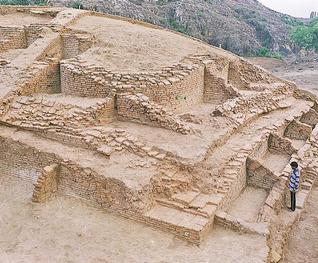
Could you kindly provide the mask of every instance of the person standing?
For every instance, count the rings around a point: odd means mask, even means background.
[[[292,169],[290,177],[289,186],[290,193],[291,197],[291,207],[290,207],[292,211],[295,211],[296,207],[296,193],[299,189],[300,177],[300,173],[297,162],[293,162],[290,164]]]

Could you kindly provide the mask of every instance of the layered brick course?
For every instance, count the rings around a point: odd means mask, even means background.
[[[24,28],[22,27],[18,28],[14,27],[0,27],[0,37],[1,35],[0,42],[0,52],[3,52],[10,49],[19,49],[26,48],[27,44],[26,34]]]

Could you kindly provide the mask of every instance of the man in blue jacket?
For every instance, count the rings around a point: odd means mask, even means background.
[[[294,211],[295,211],[296,207],[296,192],[298,191],[300,182],[300,171],[298,167],[298,163],[297,162],[293,162],[290,164],[292,169],[290,177],[289,186],[289,188],[291,196],[291,210]]]

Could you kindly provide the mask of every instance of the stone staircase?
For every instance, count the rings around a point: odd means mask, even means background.
[[[145,214],[146,222],[157,227],[167,231],[172,232],[176,235],[191,242],[192,243],[199,244],[208,231],[211,224],[213,224],[215,214],[223,198],[223,196],[219,194],[204,194],[194,190],[177,193],[173,195],[169,198],[165,199],[160,198],[156,199],[157,204]]]
[[[315,182],[316,178],[317,175],[315,171],[312,171],[307,169],[305,172],[305,173],[300,174],[303,176],[303,179],[300,184],[300,190],[297,195],[297,202],[296,207],[300,209],[304,208],[304,206],[308,197]]]

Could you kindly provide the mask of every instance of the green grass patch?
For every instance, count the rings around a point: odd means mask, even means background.
[[[82,1],[73,1],[69,3],[68,6],[69,7],[77,9],[85,9],[83,4]]]
[[[281,60],[283,59],[282,53],[281,55],[279,52],[273,52],[269,49],[266,47],[261,47],[263,48],[259,49],[256,55],[259,57],[264,57],[273,58]]]
[[[186,34],[188,34],[188,31],[186,27],[181,24],[177,20],[171,19],[169,19],[168,22],[169,27],[176,31]]]

